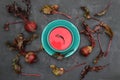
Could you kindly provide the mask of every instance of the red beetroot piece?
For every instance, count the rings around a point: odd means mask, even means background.
[[[27,52],[27,54],[25,56],[25,60],[26,62],[31,64],[32,63],[36,62],[37,56],[33,51],[29,51],[31,52]]]
[[[86,57],[92,52],[92,46],[84,46],[86,47],[82,47],[80,50],[81,54]]]

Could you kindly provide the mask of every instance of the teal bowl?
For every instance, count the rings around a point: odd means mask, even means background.
[[[43,47],[48,54],[52,56],[53,55],[57,52],[61,52],[60,53],[65,55],[65,57],[68,57],[75,53],[75,52],[78,48],[80,43],[80,35],[78,30],[76,26],[70,22],[66,20],[58,19],[60,20],[55,20],[49,23],[44,29],[42,33],[41,40]],[[49,42],[48,39],[50,32],[55,28],[59,26],[64,26],[66,28],[71,32],[72,36],[72,43],[71,44],[67,49],[63,50],[57,50],[52,47]]]

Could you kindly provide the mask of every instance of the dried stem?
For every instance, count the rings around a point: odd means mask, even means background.
[[[97,37],[99,46],[101,51],[103,52],[101,43],[100,38],[100,34],[98,32]]]
[[[9,22],[5,24],[4,25],[4,30],[8,31],[9,29],[9,25],[21,23],[23,23],[23,21],[17,21],[15,22]]]
[[[97,72],[101,70],[102,70],[108,66],[110,65],[108,64],[101,66],[94,66],[90,68],[90,71],[94,71]]]
[[[82,25],[84,26],[85,30],[83,33],[87,36],[88,36],[90,42],[92,47],[94,48],[96,44],[95,41],[95,40],[92,34],[93,32],[94,31],[90,29],[89,25],[84,22],[86,21],[83,21]]]
[[[106,57],[108,54],[109,53],[112,42],[112,39],[110,39],[108,45],[108,47],[106,51],[104,56]]]
[[[79,64],[79,63],[76,59],[75,61],[75,56],[72,56],[71,59],[75,62],[73,63]]]
[[[70,19],[72,19],[72,17],[62,12],[54,11],[53,10],[53,14],[59,14],[65,16]]]
[[[99,53],[93,61],[94,64],[97,64],[101,57],[102,58],[104,55],[104,53],[102,49],[100,38],[100,34],[98,32],[97,36],[98,42],[100,48],[100,52]]]
[[[71,71],[79,67],[81,67],[81,66],[86,64],[86,62],[83,62],[83,63],[76,65],[64,71],[67,72]]]
[[[102,22],[100,20],[94,17],[89,18],[91,19],[99,22]]]
[[[5,23],[8,25],[14,24],[23,23],[23,21],[17,21],[15,22],[11,22]]]
[[[96,44],[94,37],[93,38],[92,34],[90,34],[89,39],[89,40],[91,43],[92,48],[94,48]]]
[[[38,74],[31,74],[21,73],[21,75],[26,76],[33,76],[38,77],[42,75]]]
[[[91,67],[89,66],[91,65],[86,65],[83,70],[82,69],[80,76],[81,74],[80,80],[82,80],[84,77],[85,79],[85,77],[88,73],[89,72]]]

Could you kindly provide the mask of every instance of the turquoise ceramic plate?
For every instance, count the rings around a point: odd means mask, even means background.
[[[70,47],[67,49],[63,51],[61,51],[61,54],[64,54],[66,58],[67,57],[68,57],[75,53],[75,52],[78,48],[80,43],[80,37],[79,32],[75,25],[74,25],[70,22],[65,20],[59,19],[60,20],[55,20],[49,23],[44,29],[42,33],[41,39],[43,47],[48,54],[52,56],[53,55],[54,55],[57,50],[52,49],[49,44],[48,39],[49,34],[51,30],[59,26],[63,26],[71,31],[73,37],[73,41]]]

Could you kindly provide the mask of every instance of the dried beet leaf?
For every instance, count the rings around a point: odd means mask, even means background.
[[[41,12],[43,12],[45,14],[51,14],[52,10],[52,7],[50,5],[46,5],[42,7]]]

